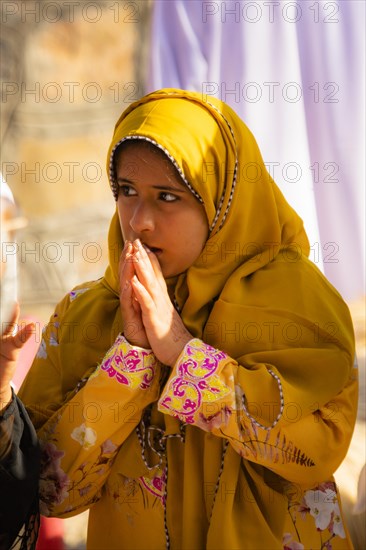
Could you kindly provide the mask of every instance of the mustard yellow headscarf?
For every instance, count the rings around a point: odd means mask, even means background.
[[[164,89],[148,95],[131,105],[118,120],[108,154],[107,167],[113,192],[116,196],[114,177],[113,156],[119,144],[129,139],[146,139],[161,148],[176,166],[182,177],[204,204],[210,228],[210,235],[201,256],[188,270],[175,281],[175,297],[181,310],[182,319],[192,334],[221,349],[238,360],[246,355],[245,364],[277,364],[272,352],[282,350],[282,361],[289,367],[295,363],[301,373],[301,364],[306,364],[307,385],[319,384],[318,347],[333,347],[336,342],[353,356],[353,333],[348,311],[340,296],[307,257],[309,253],[309,244],[301,219],[289,205],[267,171],[253,135],[231,108],[213,97],[204,102],[200,94],[174,89]],[[115,250],[123,246],[118,218],[115,214],[109,231],[110,261],[104,280],[109,289],[118,295],[118,255]],[[349,372],[334,369],[332,363],[323,362],[322,373],[328,381],[324,388],[324,402],[342,388]],[[317,359],[312,363],[310,348]]]
[[[309,252],[309,244],[300,218],[288,204],[268,173],[253,135],[228,105],[214,98],[204,102],[199,94],[175,89],[166,89],[146,96],[129,107],[118,120],[108,155],[107,168],[115,198],[117,192],[114,178],[113,157],[117,147],[128,139],[145,139],[155,144],[168,155],[192,191],[199,196],[205,207],[210,228],[210,235],[203,253],[199,259],[177,283],[176,293],[188,314],[183,316],[195,335],[199,335],[208,313],[207,307],[218,296],[231,274],[240,267],[240,275],[244,277],[251,274],[270,262],[284,247],[289,247],[289,260],[293,261],[303,254],[307,256]],[[113,253],[105,278],[113,290],[118,292],[118,255]],[[109,239],[111,250],[115,251],[117,242],[123,247],[118,219],[116,215],[112,222]],[[198,318],[197,314],[203,308],[206,312]]]

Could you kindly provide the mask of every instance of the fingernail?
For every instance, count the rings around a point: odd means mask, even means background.
[[[143,244],[145,245],[142,245],[145,250],[147,254],[151,254],[152,252],[147,245]]]

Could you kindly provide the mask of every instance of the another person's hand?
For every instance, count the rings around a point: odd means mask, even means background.
[[[132,264],[134,271],[131,281],[133,293],[138,302],[142,321],[149,344],[157,358],[166,365],[173,366],[184,347],[193,338],[184,325],[182,320],[172,304],[167,288],[157,257],[153,252],[146,248],[138,241],[134,241],[134,260]]]
[[[140,305],[136,298],[132,287],[131,280],[135,273],[134,268],[134,254],[135,250],[131,242],[127,241],[122,252],[119,265],[120,302],[121,313],[124,325],[124,335],[130,344],[144,348],[151,348],[148,340],[142,319]]]
[[[21,327],[18,326],[19,314],[19,305],[16,304],[11,321],[1,337],[0,364],[0,412],[11,402],[12,396],[11,387],[10,383],[14,375],[16,368],[18,356],[21,349],[34,331],[34,323],[25,324]]]

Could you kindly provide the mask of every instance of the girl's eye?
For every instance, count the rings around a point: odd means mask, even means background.
[[[161,192],[159,198],[165,202],[174,202],[180,199],[175,195],[168,192]]]
[[[130,196],[134,196],[137,194],[135,190],[131,186],[127,185],[120,185],[119,187],[119,191],[122,195],[127,197]]]

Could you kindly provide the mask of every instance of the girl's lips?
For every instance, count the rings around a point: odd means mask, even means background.
[[[161,250],[163,249],[157,248],[151,248],[150,250],[157,256],[161,255],[163,251]]]
[[[163,252],[162,249],[155,247],[149,246],[145,244],[144,245],[145,247],[156,255],[158,255],[162,253]]]

